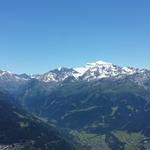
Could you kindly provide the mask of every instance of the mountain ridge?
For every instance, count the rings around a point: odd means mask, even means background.
[[[2,81],[4,80],[8,82],[14,81],[17,82],[24,82],[32,79],[36,79],[45,82],[60,82],[66,80],[67,78],[71,78],[75,80],[92,80],[106,78],[113,77],[118,78],[116,77],[128,76],[139,73],[143,73],[150,70],[146,69],[141,69],[130,67],[121,67],[112,63],[106,62],[100,60],[93,63],[87,63],[85,66],[81,67],[74,68],[60,67],[56,69],[48,71],[48,72],[41,74],[32,74],[34,75],[26,74],[17,74],[6,71],[0,71],[0,80]]]

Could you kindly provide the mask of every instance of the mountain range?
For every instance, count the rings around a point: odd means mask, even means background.
[[[58,82],[63,81],[68,79],[77,80],[88,80],[88,81],[97,79],[108,78],[112,77],[119,78],[127,76],[129,76],[137,74],[145,74],[150,73],[150,70],[144,69],[139,69],[131,67],[122,67],[115,65],[114,64],[102,61],[98,61],[94,63],[87,63],[84,67],[72,68],[60,67],[57,69],[55,69],[43,74],[36,74],[32,75],[24,74],[16,74],[9,72],[0,70],[0,79],[1,83],[6,82],[4,81],[11,82],[24,82],[32,79],[36,79],[45,82]]]
[[[94,63],[87,63],[84,67],[72,68],[68,68],[62,67],[55,69],[43,74],[34,75],[20,74],[16,74],[5,71],[0,71],[0,91],[3,93],[8,93],[5,95],[11,95],[12,99],[7,101],[20,108],[23,112],[31,115],[31,116],[40,118],[47,121],[40,124],[51,124],[61,131],[61,135],[65,140],[67,144],[66,145],[73,149],[74,148],[80,150],[150,150],[150,74],[150,70],[146,69],[139,69],[131,67],[122,67],[103,61],[98,61]]]

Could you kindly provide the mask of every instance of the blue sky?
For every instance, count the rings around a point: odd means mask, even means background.
[[[93,62],[99,60],[108,61],[122,66],[130,65],[130,66],[150,68],[150,8],[150,1],[146,0],[123,0],[125,1],[117,0],[23,0],[5,0],[0,2],[0,69],[9,70],[12,72],[21,73],[25,72],[28,73],[41,73],[49,71],[51,69],[61,66],[72,67],[81,66],[88,62]]]

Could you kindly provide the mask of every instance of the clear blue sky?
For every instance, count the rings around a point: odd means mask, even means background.
[[[123,66],[129,65],[137,67],[141,67],[150,68],[150,0],[4,0],[0,2],[0,68],[18,73],[28,72],[26,73],[42,73],[61,66],[72,67],[83,65],[87,62],[93,62],[99,60],[108,61]]]

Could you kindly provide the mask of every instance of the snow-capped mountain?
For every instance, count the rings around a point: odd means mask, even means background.
[[[98,61],[94,63],[88,63],[84,66],[86,67],[78,68],[74,69],[79,72],[80,72],[80,77],[81,77],[86,80],[99,79],[103,78],[116,77],[120,77],[126,75],[131,75],[136,73],[140,71],[141,70],[129,67],[120,67],[111,63],[102,61]]]
[[[31,75],[23,74],[19,75],[10,73],[11,72],[4,71],[0,71],[0,83],[3,83],[3,81],[12,82],[24,82],[32,79],[36,79],[40,81],[47,82],[60,82],[68,79],[77,80],[92,80],[106,78],[114,77],[115,78],[119,78],[127,76],[129,76],[137,74],[142,74],[148,71],[149,72],[148,70],[141,69],[137,69],[130,67],[121,67],[108,62],[100,61],[98,61],[94,63],[87,63],[85,66],[76,68],[69,68],[61,67],[57,69],[53,70],[43,74],[35,75]]]
[[[75,74],[78,74],[78,72],[73,69],[62,67],[59,68],[51,71],[50,71],[41,75],[36,75],[31,77],[34,78],[35,78],[42,81],[47,82],[55,81],[56,82],[62,81],[68,78],[69,77],[74,77]]]
[[[4,71],[0,70],[0,81],[9,81],[7,82],[16,81],[16,82],[28,80],[31,78],[26,74],[19,74],[21,75],[10,73],[12,72]]]
[[[14,93],[13,92],[18,90],[19,87],[27,83],[27,81],[29,81],[31,79],[30,76],[29,76],[26,74],[19,74],[21,75],[10,73],[12,72],[4,71],[0,70],[0,89],[4,89],[10,92],[10,93]]]
[[[72,68],[73,69],[68,68],[64,68],[62,67],[49,72],[42,75],[38,75],[33,77],[35,78],[42,81],[47,82],[53,81],[57,82],[62,81],[68,78],[72,78],[76,80],[88,80],[99,79],[113,77],[121,77],[127,75],[131,75],[136,73],[141,72],[141,71],[142,70],[129,67],[121,67],[114,65],[114,64],[102,61],[98,61],[94,63],[87,63],[84,67]]]

